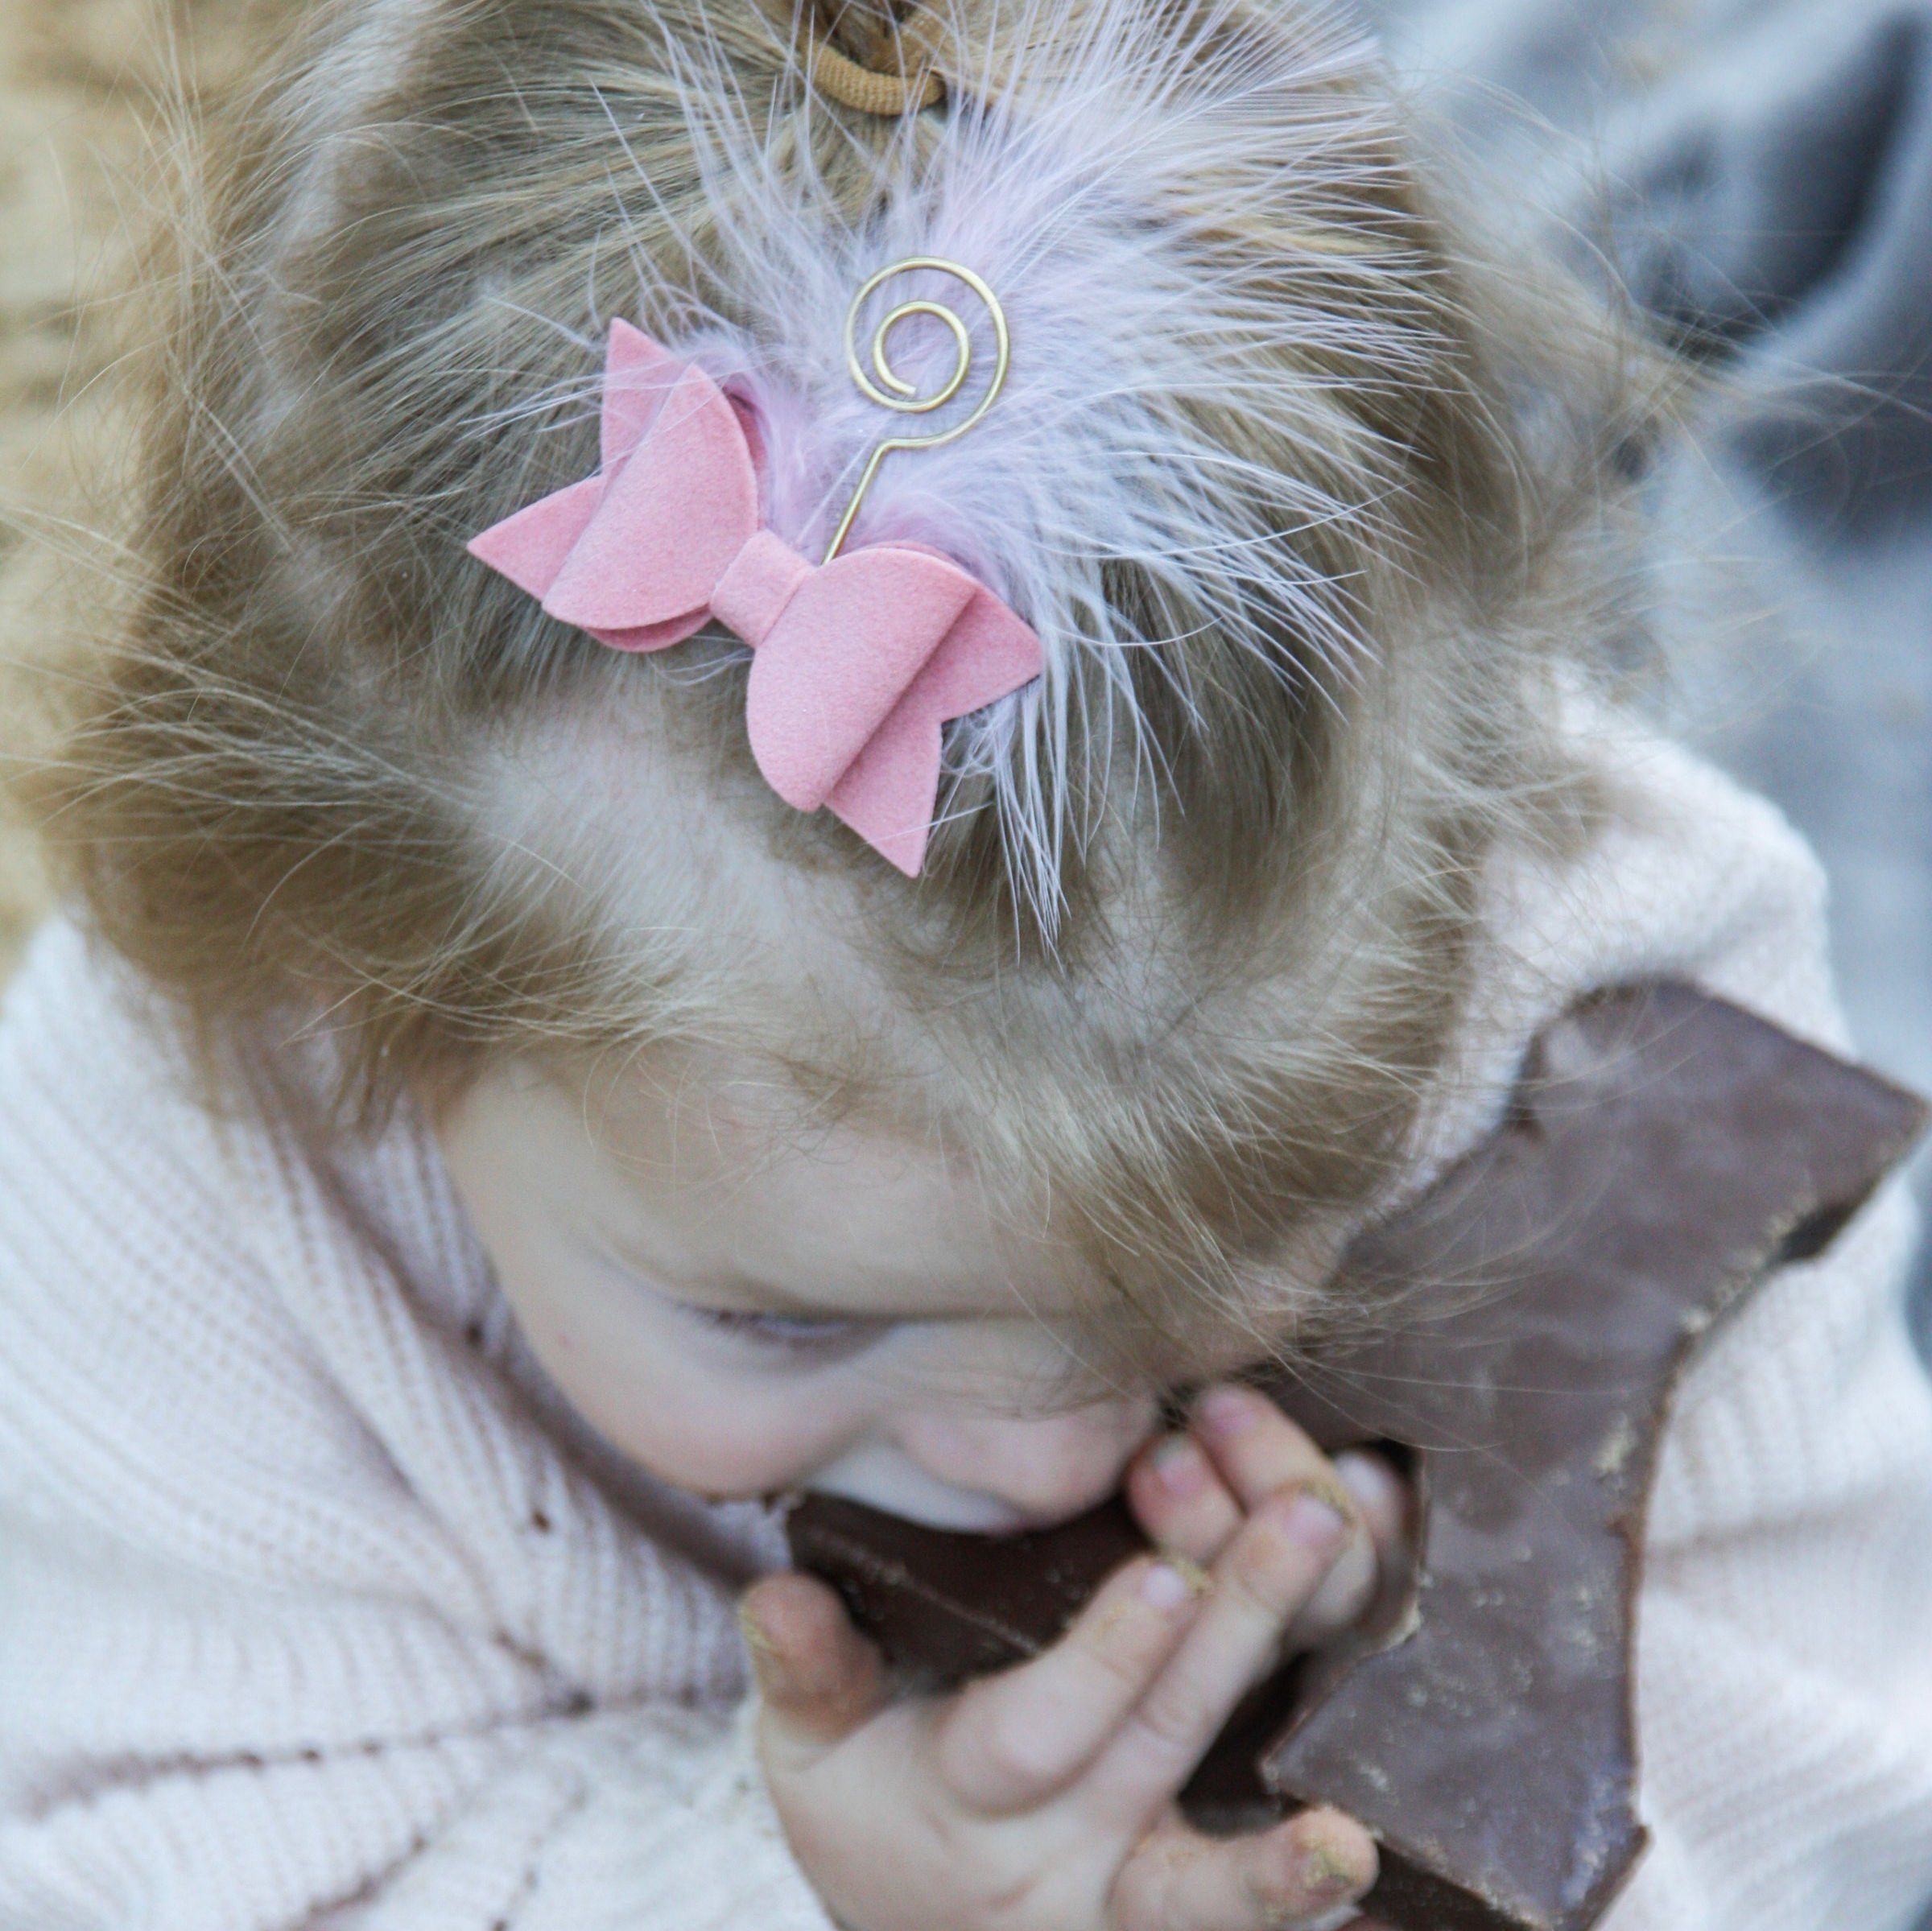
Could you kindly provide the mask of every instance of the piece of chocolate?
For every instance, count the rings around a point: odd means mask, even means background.
[[[1260,1805],[1334,1804],[1363,1820],[1381,1844],[1382,1874],[1364,1908],[1397,1931],[1583,1931],[1606,1909],[1638,1855],[1630,1648],[1645,1502],[1670,1397],[1694,1343],[1773,1265],[1818,1254],[1918,1136],[1926,1111],[1917,1099],[1724,1003],[1670,984],[1594,999],[1539,1038],[1506,1124],[1412,1208],[1357,1241],[1344,1269],[1390,1310],[1377,1337],[1297,1372],[1255,1377],[1327,1446],[1380,1439],[1412,1450],[1421,1520],[1414,1586],[1364,1637],[1284,1670],[1238,1711],[1188,1791],[1191,1808],[1212,1822],[1245,1822]],[[1103,1576],[1146,1544],[1118,1500],[1054,1530],[1001,1538],[926,1529],[844,1500],[812,1497],[789,1518],[795,1560],[832,1582],[896,1667],[935,1687],[1021,1659],[1051,1642]]]

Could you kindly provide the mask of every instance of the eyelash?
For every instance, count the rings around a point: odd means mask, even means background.
[[[850,1343],[871,1337],[874,1324],[848,1320],[816,1320],[774,1314],[691,1306],[688,1311],[709,1328],[769,1347],[806,1351]]]

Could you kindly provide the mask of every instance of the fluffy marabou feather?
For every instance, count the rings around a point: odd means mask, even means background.
[[[1345,592],[1302,540],[1340,522],[1372,520],[1397,460],[1341,408],[1341,391],[1426,382],[1434,342],[1387,320],[1391,291],[1418,264],[1364,218],[1364,186],[1391,146],[1372,43],[1335,18],[1298,19],[1290,39],[1236,31],[1234,9],[1210,3],[1186,21],[1127,0],[1009,0],[1006,17],[973,42],[1020,52],[1005,73],[954,70],[952,111],[906,124],[881,153],[853,146],[877,175],[865,220],[850,221],[791,124],[735,93],[724,62],[667,41],[667,55],[708,184],[714,234],[671,269],[638,254],[638,318],[755,403],[768,450],[770,523],[811,554],[822,550],[881,437],[947,429],[984,394],[994,348],[989,317],[959,281],[927,270],[894,279],[861,318],[858,349],[896,302],[924,297],[953,307],[970,329],[975,369],[956,401],[923,417],[893,416],[863,396],[848,373],[844,332],[853,295],[874,270],[914,255],[960,262],[989,283],[1010,322],[1013,363],[1003,394],[977,427],[943,447],[890,455],[864,502],[851,541],[911,537],[955,555],[1029,619],[1045,644],[1044,678],[949,733],[948,772],[990,777],[1015,885],[1050,930],[1059,902],[1063,854],[1090,828],[1107,784],[1148,776],[1159,760],[1131,659],[1150,652],[1187,717],[1196,712],[1187,635],[1210,625],[1283,679],[1333,687],[1366,649]],[[955,340],[939,321],[914,316],[891,334],[893,366],[928,396],[954,368]],[[641,167],[619,199],[651,196]],[[1135,770],[1102,770],[1127,745]],[[1053,50],[1036,72],[1026,49]]]

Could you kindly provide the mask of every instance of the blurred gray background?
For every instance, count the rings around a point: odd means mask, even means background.
[[[1657,477],[1653,569],[1663,613],[1672,710],[1687,734],[1780,803],[1820,849],[1831,874],[1836,963],[1861,1049],[1880,1066],[1932,1092],[1932,0],[1364,0],[1422,99],[1453,123],[1479,159],[1573,228],[1578,250],[1613,263],[1656,331],[1693,352],[1719,381],[1695,447]],[[1922,1346],[1932,1347],[1932,1264],[1922,1262],[1918,1305]],[[1918,1164],[1921,1198],[1932,1202],[1932,1154]]]
[[[1932,1093],[1932,0],[1364,0],[1400,64],[1483,161],[1574,228],[1578,248],[1613,266],[1657,334],[1695,354],[1718,382],[1695,445],[1656,478],[1652,564],[1660,595],[1671,708],[1686,733],[1781,805],[1820,850],[1830,873],[1836,966],[1860,1046],[1876,1063]],[[1932,1363],[1932,1244],[1921,1244],[1914,1310],[1922,1351]],[[1922,1206],[1932,1206],[1932,1151],[1915,1172]]]

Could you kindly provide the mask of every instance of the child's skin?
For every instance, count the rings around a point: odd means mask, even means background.
[[[1401,1536],[1405,1498],[1391,1474],[1367,1455],[1326,1459],[1269,1402],[1231,1384],[1209,1388],[1183,1434],[1159,1438],[1152,1390],[1075,1384],[1069,1312],[1100,1292],[1077,1249],[998,1219],[960,1161],[910,1141],[840,1126],[801,1144],[761,1090],[715,1067],[667,1088],[636,1079],[586,1104],[533,1073],[489,1073],[440,1121],[448,1161],[520,1323],[562,1393],[612,1442],[663,1480],[712,1497],[753,1497],[809,1486],[934,1522],[990,1530],[1063,1520],[1121,1486],[1163,1555],[1128,1564],[1049,1653],[949,1698],[887,1703],[877,1661],[825,1586],[796,1574],[767,1578],[748,1594],[743,1615],[762,1691],[761,1747],[774,1801],[804,1870],[839,1921],[861,1931],[1257,1931],[1340,1921],[1373,1878],[1373,1845],[1352,1819],[1317,1810],[1248,1838],[1208,1841],[1185,1827],[1173,1801],[1241,1695],[1290,1646],[1321,1639],[1357,1615],[1373,1586],[1377,1553]]]

